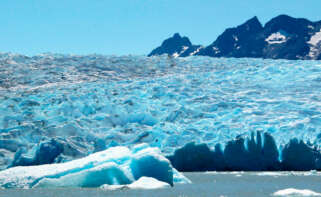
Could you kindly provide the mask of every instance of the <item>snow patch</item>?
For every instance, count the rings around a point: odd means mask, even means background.
[[[318,44],[321,40],[321,29],[320,31],[316,33],[312,36],[308,42],[308,44],[314,45],[314,46]]]
[[[219,53],[220,51],[217,47],[213,47],[213,50],[215,54]]]
[[[175,52],[172,56],[175,58],[179,57],[179,56],[185,52],[189,47],[187,46],[183,46],[181,51],[178,53],[179,52]]]
[[[311,190],[304,189],[302,190],[293,188],[290,188],[286,189],[280,190],[274,193],[273,192],[273,196],[321,196],[321,193],[318,193]]]
[[[183,46],[183,51],[181,52],[185,52],[189,47],[187,46]]]
[[[233,34],[233,39],[237,42],[238,41],[238,37],[234,35]]]
[[[189,47],[188,46],[184,46],[183,45],[182,50],[179,54],[179,56],[185,52]]]
[[[199,52],[201,48],[202,50],[203,47],[202,46],[198,48],[194,51],[189,54],[192,56]]]
[[[282,31],[278,31],[280,32],[273,33],[267,38],[264,40],[270,44],[279,44],[283,43],[287,41],[286,33]]]
[[[176,51],[172,56],[175,58],[179,57],[179,55]]]
[[[307,42],[310,46],[310,50],[308,55],[311,59],[315,59],[319,54],[320,53],[321,37],[321,28],[320,31],[315,33],[313,36],[311,36],[310,40]]]

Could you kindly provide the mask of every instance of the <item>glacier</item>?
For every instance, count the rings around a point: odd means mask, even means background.
[[[83,158],[63,163],[29,166],[24,166],[14,167],[6,170],[0,171],[0,188],[39,188],[44,187],[48,188],[53,187],[104,187],[112,185],[128,185],[133,188],[144,188],[144,183],[150,181],[159,187],[163,187],[167,185],[172,185],[179,183],[190,183],[189,180],[173,168],[168,160],[160,154],[159,148],[152,148],[145,144],[133,146],[130,151],[127,147],[113,147],[103,151],[95,153]],[[147,185],[149,189],[152,186]]]
[[[149,146],[159,148],[178,170],[185,171],[214,170],[300,170],[320,169],[321,119],[321,61],[252,59],[246,58],[212,58],[199,56],[182,58],[134,56],[75,55],[53,54],[43,54],[34,56],[6,53],[0,53],[0,169],[58,163],[64,163],[77,159],[114,147],[121,146],[131,147],[146,142]],[[303,159],[296,159],[296,153]]]
[[[319,149],[296,138],[291,139],[283,148],[278,149],[274,139],[270,134],[257,132],[256,137],[253,132],[250,137],[241,137],[228,141],[223,151],[219,143],[215,146],[214,150],[210,150],[206,144],[187,143],[184,147],[176,149],[173,155],[168,156],[168,158],[176,169],[180,171],[261,171],[298,171],[321,170],[321,153]]]

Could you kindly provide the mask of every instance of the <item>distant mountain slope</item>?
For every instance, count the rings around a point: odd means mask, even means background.
[[[218,57],[253,57],[260,58],[283,59],[321,59],[321,21],[316,22],[312,22],[306,19],[295,18],[285,15],[281,15],[272,19],[263,26],[256,16],[236,27],[226,29],[213,43],[206,47],[202,47],[201,45],[193,45],[187,37],[182,37],[177,33],[172,37],[164,41],[161,46],[153,50],[148,56],[168,54],[174,57],[183,57],[195,55]]]
[[[160,47],[158,47],[151,52],[148,56],[159,55],[163,54],[167,54],[171,55],[175,57],[185,57],[187,56],[194,55],[201,46],[199,45],[192,45],[192,44],[189,39],[190,38],[185,37],[181,37],[179,33],[175,33],[174,36],[165,40]]]
[[[225,30],[213,43],[202,50],[195,55],[202,55],[216,57],[262,57],[262,49],[264,45],[264,39],[261,33],[263,31],[263,27],[256,17],[254,17],[243,24],[235,28],[230,28]]]

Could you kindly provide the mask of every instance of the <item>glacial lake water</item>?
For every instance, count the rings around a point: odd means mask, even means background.
[[[185,173],[185,175],[194,183],[177,185],[171,188],[158,189],[154,190],[132,190],[128,189],[110,190],[79,188],[38,189],[23,189],[18,190],[14,189],[4,190],[0,190],[0,197],[74,197],[100,197],[111,196],[115,197],[126,196],[143,196],[147,197],[152,196],[165,197],[169,196],[172,197],[176,196],[185,197],[205,197],[209,196],[228,197],[256,197],[273,196],[273,193],[277,191],[289,188],[301,189],[307,189],[321,194],[321,173],[311,172],[225,172],[205,172],[197,173]]]

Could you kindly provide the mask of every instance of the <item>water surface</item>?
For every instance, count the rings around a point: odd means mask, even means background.
[[[61,196],[68,197],[100,197],[111,196],[115,197],[126,196],[142,196],[146,197],[153,196],[165,197],[168,196],[172,197],[176,196],[193,197],[211,197],[215,196],[234,197],[259,197],[270,196],[276,191],[288,188],[305,189],[312,190],[321,194],[321,188],[320,184],[321,180],[321,173],[309,172],[281,172],[257,172],[237,172],[221,173],[211,172],[209,173],[184,173],[188,178],[192,180],[193,184],[186,184],[176,185],[172,188],[168,188],[153,190],[134,190],[124,189],[111,191],[99,189],[62,188],[58,189],[48,189],[12,190],[0,190],[0,197],[57,197]]]

